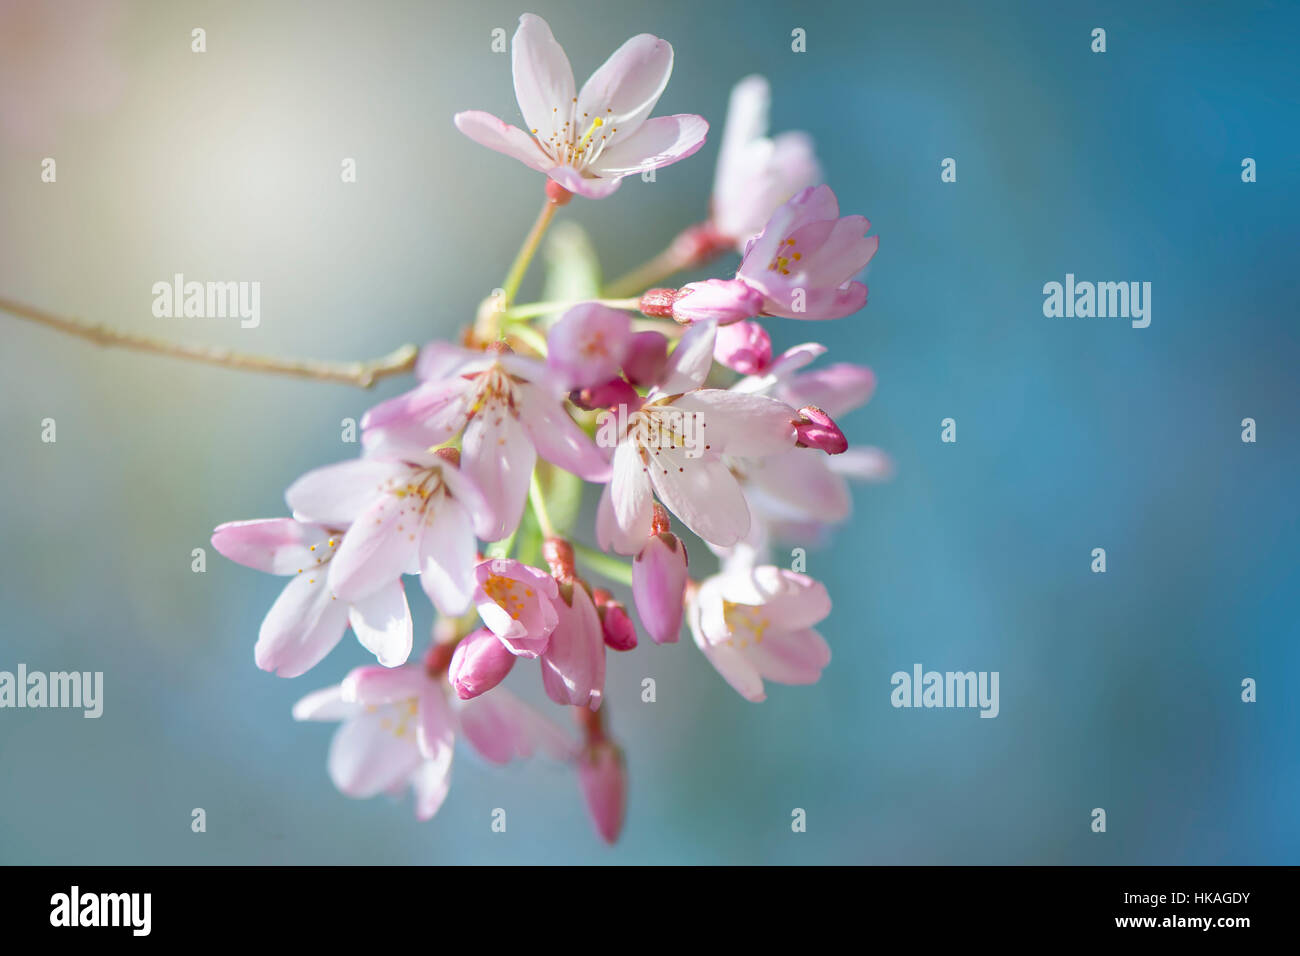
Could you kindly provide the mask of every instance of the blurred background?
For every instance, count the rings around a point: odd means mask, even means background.
[[[866,310],[838,323],[769,322],[778,349],[814,338],[878,373],[876,398],[842,422],[852,441],[884,447],[897,464],[893,482],[857,489],[854,520],[808,562],[836,601],[823,630],[835,657],[816,687],[769,686],[769,700],[753,706],[729,689],[690,641],[610,656],[606,706],[631,770],[628,824],[616,848],[603,847],[586,819],[573,773],[540,761],[495,770],[460,749],[450,797],[433,822],[416,823],[408,799],[353,802],[334,791],[324,765],[332,724],[294,724],[292,702],[368,659],[350,636],[312,673],[289,682],[256,670],[251,652],[261,619],[285,582],[221,559],[207,540],[220,521],[285,514],[282,490],[307,469],[355,455],[339,424],[411,382],[390,379],[371,392],[111,351],[0,315],[0,669],[104,671],[105,712],[0,710],[0,863],[1299,863],[1297,427],[1297,9],[1293,4],[1000,4],[556,3],[0,3],[0,294],[57,312],[184,340],[284,356],[358,359],[456,332],[501,279],[538,206],[541,177],[457,134],[451,114],[478,107],[517,123],[508,56],[491,52],[491,34],[528,10],[546,16],[581,80],[629,35],[651,31],[674,44],[677,66],[658,113],[701,112],[715,127],[702,152],[598,203],[577,199],[561,213],[588,229],[611,276],[639,264],[705,212],[729,86],[753,71],[771,78],[773,130],[808,130],[845,213],[867,214],[881,238]],[[263,321],[153,319],[151,285],[178,272],[197,279],[261,281]],[[1001,715],[890,707],[891,673],[925,669],[1000,671]],[[1152,322],[1044,318],[1042,286],[1070,272],[1080,279],[1152,282]],[[535,667],[518,667],[506,686],[544,704]],[[432,620],[424,598],[416,599],[417,648]],[[1108,573],[1089,572],[1093,547],[1107,549]],[[657,679],[658,703],[640,702],[642,678]],[[1242,418],[1258,421],[1258,443],[1241,443]],[[1258,183],[1241,182],[1242,157],[1257,160]],[[57,183],[40,181],[42,158],[57,159]],[[957,159],[957,183],[939,181],[944,157]],[[945,417],[957,420],[957,444],[939,442]],[[343,158],[356,158],[357,183],[339,181]],[[1108,812],[1106,834],[1090,832],[1093,807]],[[1258,681],[1258,703],[1240,702],[1245,677]],[[1107,52],[1090,52],[1092,28],[1107,30]],[[207,810],[207,833],[190,832],[194,807]],[[57,443],[40,441],[42,419],[57,420]],[[794,807],[807,810],[807,833],[790,831]],[[496,807],[508,811],[507,833],[489,830]],[[206,30],[207,53],[191,53],[193,28]],[[190,571],[196,547],[208,549],[206,573]],[[807,52],[791,52],[792,29],[806,30]],[[521,301],[541,288],[535,267]]]

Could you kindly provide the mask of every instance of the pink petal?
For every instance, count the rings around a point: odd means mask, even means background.
[[[389,481],[403,481],[412,469],[405,463],[362,458],[330,465],[308,472],[291,485],[286,492],[286,501],[298,520],[318,522],[333,527],[347,528],[374,500]]]
[[[820,679],[822,671],[829,664],[831,655],[829,647],[817,631],[810,629],[800,631],[769,633],[762,642],[749,645],[746,651],[750,662],[765,679],[788,685],[805,685],[815,683]]]
[[[349,621],[360,643],[375,656],[384,667],[392,668],[406,663],[413,646],[413,624],[401,580],[394,580],[391,584],[380,588],[367,597],[353,603],[349,611]]]
[[[648,539],[644,547],[633,562],[633,591],[637,612],[644,627],[656,644],[676,643],[683,619],[683,598],[688,578],[685,545],[672,534],[666,533]]]
[[[727,466],[717,457],[688,458],[684,449],[660,448],[649,470],[654,489],[662,503],[696,534],[707,542],[720,547],[728,547],[742,540],[750,530],[750,515],[741,487]]]
[[[556,605],[559,621],[540,660],[544,689],[553,700],[563,705],[598,707],[602,697],[605,678],[605,645],[600,620],[589,595],[583,585],[574,583],[571,587],[571,604],[567,603],[562,594]]]
[[[512,44],[512,70],[517,101],[528,128],[537,130],[543,140],[570,118],[575,86],[572,69],[563,49],[555,39],[546,21],[534,14],[524,14],[520,19]]]
[[[607,741],[595,745],[580,757],[577,766],[580,785],[589,815],[599,834],[606,843],[613,844],[617,840],[624,822],[627,794],[627,780],[623,757],[617,747]]]
[[[467,403],[472,384],[461,377],[424,383],[401,395],[378,404],[366,412],[361,421],[362,427],[367,430],[398,425],[420,425],[428,434],[426,446],[440,444],[450,438],[463,427],[468,412]]]
[[[229,559],[261,571],[279,575],[288,575],[318,564],[332,553],[328,543],[332,533],[321,525],[296,521],[290,518],[227,522],[215,528],[211,541],[217,551]]]
[[[362,711],[360,705],[344,700],[341,685],[335,685],[307,694],[294,705],[292,713],[296,721],[335,721],[349,719]]]
[[[422,588],[441,613],[452,618],[463,614],[470,606],[475,588],[474,571],[477,546],[471,516],[459,501],[446,497],[432,506],[432,516],[418,537],[420,576]]]
[[[335,734],[331,743],[328,760],[329,773],[336,787],[345,795],[356,798],[368,798],[385,792],[405,781],[418,765],[421,758],[416,744],[414,727],[407,725],[402,735],[398,735],[395,728],[402,726],[401,719],[393,706],[386,706],[372,713],[364,713],[342,724]]]
[[[505,689],[498,687],[491,693],[463,703],[459,710],[459,721],[462,733],[473,748],[487,760],[495,764],[504,764],[516,758],[529,758],[539,751],[556,760],[566,760],[573,754],[573,745],[565,734],[549,720],[525,704]]]
[[[521,396],[521,422],[536,452],[546,460],[591,482],[604,482],[609,480],[611,468],[606,452],[596,446],[586,434],[569,416],[560,402],[549,399],[536,387],[526,383],[516,386]]]
[[[417,739],[419,751],[427,759],[436,760],[448,759],[454,745],[455,717],[448,702],[441,684],[432,680],[425,680],[422,686],[417,705],[418,714]]]
[[[743,697],[752,702],[762,702],[766,697],[761,676],[753,665],[741,651],[723,644],[715,644],[706,640],[698,625],[698,618],[692,614],[692,632],[697,645],[720,675]]]
[[[415,796],[415,814],[418,820],[424,821],[432,818],[439,810],[449,792],[453,751],[447,748],[436,760],[423,760],[411,776],[411,783]]]
[[[356,668],[348,673],[340,686],[343,699],[369,708],[398,703],[406,704],[418,698],[428,680],[417,665],[395,668],[365,666]]]
[[[762,457],[781,453],[794,448],[796,437],[795,420],[799,414],[787,405],[770,398],[720,389],[699,389],[682,396],[673,403],[674,408],[700,416],[704,436],[714,454],[724,453],[742,457]]]
[[[839,417],[865,404],[873,394],[876,384],[876,378],[871,368],[851,363],[837,363],[820,369],[792,377],[779,389],[777,397],[797,408],[809,404],[818,406],[832,416]]]
[[[526,132],[488,113],[481,111],[466,111],[455,114],[454,122],[458,130],[479,144],[516,159],[535,170],[544,172],[555,165],[554,160],[545,153],[536,140]]]
[[[715,323],[704,321],[693,324],[685,331],[671,355],[663,381],[657,388],[658,393],[669,395],[690,391],[703,385],[712,366],[717,327]]]
[[[640,549],[641,544],[649,534],[652,515],[652,498],[647,466],[643,463],[638,446],[632,440],[626,439],[619,443],[614,454],[613,469],[609,490],[615,518],[624,540],[633,539],[632,553]]]
[[[483,496],[487,512],[479,519],[477,531],[484,540],[493,541],[506,537],[517,527],[522,514],[536,455],[533,444],[513,411],[499,400],[490,399],[470,422],[463,435],[461,469]]]
[[[448,679],[460,699],[467,700],[477,697],[496,687],[509,673],[515,662],[515,657],[488,628],[479,628],[460,641],[455,650],[448,669]]]
[[[548,364],[563,380],[566,388],[571,390],[602,384],[617,375],[627,354],[632,334],[630,317],[627,313],[590,301],[569,309],[548,331]]]
[[[622,175],[613,175],[600,178],[584,175],[570,166],[557,166],[547,171],[549,177],[571,192],[592,199],[606,198],[618,189],[622,180]]]
[[[702,117],[691,114],[679,114],[652,118],[645,122],[635,133],[607,148],[592,162],[591,168],[601,176],[623,176],[663,167],[689,157],[703,147],[709,128],[708,124]],[[620,127],[620,138],[624,130]]]
[[[335,556],[329,566],[329,581],[334,593],[342,600],[353,603],[392,583],[414,565],[417,546],[414,538],[421,526],[421,517],[414,502],[419,503],[419,499],[411,496],[401,498],[384,492],[345,534]]]
[[[319,663],[340,640],[347,624],[347,605],[342,601],[333,600],[324,571],[306,570],[289,581],[263,620],[255,648],[255,660],[258,667],[284,677],[298,677]]]
[[[583,86],[578,98],[576,127],[580,136],[584,134],[591,121],[598,117],[611,129],[618,128],[619,136],[635,134],[649,116],[669,81],[673,64],[673,50],[668,42],[648,34],[640,34],[629,39],[594,72]]]
[[[653,510],[647,508],[640,512],[632,527],[625,531],[619,525],[613,503],[611,483],[604,487],[597,506],[596,525],[597,541],[602,550],[608,551],[613,550],[625,555],[633,555],[638,552],[650,530]]]

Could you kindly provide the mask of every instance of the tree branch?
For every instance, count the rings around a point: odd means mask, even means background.
[[[187,359],[217,366],[287,375],[321,381],[330,381],[368,388],[382,378],[408,371],[414,367],[418,353],[415,345],[405,344],[387,355],[372,360],[346,362],[310,359],[281,359],[238,352],[221,347],[178,343],[115,329],[107,325],[62,317],[0,297],[0,310],[29,321],[87,340],[104,347],[118,347]]]

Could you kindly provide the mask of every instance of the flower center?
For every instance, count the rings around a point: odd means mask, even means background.
[[[761,643],[770,621],[762,607],[732,602],[723,599],[723,617],[731,636],[725,643],[729,646],[737,646],[742,649],[752,643],[757,644]]]
[[[768,271],[777,271],[784,275],[789,275],[789,262],[801,260],[802,254],[792,250],[797,241],[793,238],[784,239],[778,248],[777,254],[772,260],[768,267]]]
[[[559,107],[553,107],[552,131],[544,140],[536,127],[530,130],[545,153],[558,163],[580,170],[593,163],[618,131],[617,127],[607,127],[608,114],[612,113],[612,108],[607,108],[606,115],[590,118],[588,113],[583,113],[581,118],[574,116],[574,107],[571,103],[564,114],[559,114]],[[559,120],[561,115],[569,116],[561,126]],[[585,131],[579,135],[579,131],[585,124]]]
[[[380,728],[400,739],[405,737],[409,731],[411,719],[415,717],[418,711],[418,698],[412,697],[393,705],[393,716],[386,716],[380,719]]]
[[[491,575],[483,585],[484,592],[514,620],[519,620],[525,609],[525,601],[535,596],[533,589],[514,579],[498,575]]]

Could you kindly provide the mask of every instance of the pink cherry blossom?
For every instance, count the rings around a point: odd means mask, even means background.
[[[634,597],[638,613],[648,633],[657,644],[677,643],[683,617],[683,600],[688,581],[688,558],[685,544],[668,530],[668,517],[656,504],[652,533],[634,560],[632,573]]]
[[[560,584],[555,606],[559,619],[540,657],[543,686],[548,696],[557,703],[596,710],[602,701],[605,678],[605,642],[603,626],[592,598],[585,585],[580,580]]]
[[[839,217],[838,201],[830,188],[825,185],[803,189],[775,211],[761,233],[749,242],[736,277],[764,295],[763,314],[798,319],[830,319],[844,317],[864,307],[867,299],[867,286],[854,280],[878,249],[878,237],[864,237],[871,224],[862,216]]]
[[[509,653],[535,659],[544,651],[559,620],[555,605],[558,595],[555,580],[545,572],[511,559],[489,559],[479,563],[475,570],[476,587],[475,601],[480,617]]]
[[[543,363],[510,353],[480,352],[441,345],[425,351],[416,370],[428,379],[417,388],[368,410],[362,421],[367,448],[379,454],[386,443],[440,445],[462,432],[462,469],[482,495],[484,506],[475,527],[483,540],[500,540],[515,530],[523,511],[531,475],[537,455],[590,481],[607,481],[610,466],[605,456],[575,424],[563,407],[568,390]]]
[[[615,843],[620,835],[625,817],[627,794],[627,778],[624,758],[621,749],[609,740],[601,740],[583,749],[578,756],[577,770],[580,785],[590,818],[602,839],[609,844]]]
[[[597,609],[602,626],[602,631],[605,643],[608,648],[621,652],[632,650],[637,646],[638,642],[635,626],[624,605],[603,589],[593,589],[591,598]]]
[[[466,700],[475,698],[497,686],[509,673],[517,659],[490,630],[481,627],[468,635],[458,643],[449,665],[448,678],[459,699]]]
[[[599,385],[615,377],[619,372],[628,353],[632,338],[631,319],[626,313],[595,302],[587,302],[574,307],[565,312],[548,331],[548,365],[569,390]]]
[[[667,365],[667,350],[668,340],[661,332],[649,330],[634,333],[630,341],[627,355],[624,362],[624,374],[631,384],[641,386],[650,386],[659,381]]]
[[[750,567],[738,561],[701,583],[688,600],[687,617],[695,642],[722,677],[746,699],[757,703],[765,699],[764,680],[787,684],[814,684],[830,661],[830,650],[814,626],[828,615],[832,606],[824,585],[804,575],[769,565]]]
[[[650,34],[637,35],[622,45],[587,81],[575,96],[575,80],[568,58],[543,18],[525,13],[513,38],[512,60],[516,97],[528,131],[522,130],[480,110],[456,114],[456,128],[480,144],[510,156],[547,175],[567,190],[596,200],[612,194],[627,175],[665,166],[692,155],[702,146],[709,126],[701,116],[686,114],[649,118],[670,77],[673,63],[672,45]]]
[[[396,575],[381,587],[351,603],[337,599],[328,585],[328,572],[344,532],[323,525],[283,518],[229,522],[216,527],[212,537],[212,546],[229,559],[267,573],[293,576],[263,621],[255,648],[256,666],[284,677],[296,677],[315,666],[336,646],[350,623],[360,643],[388,668],[405,663],[412,649],[412,621],[400,577]]]
[[[682,324],[710,321],[725,325],[753,317],[759,314],[764,304],[763,294],[741,280],[710,279],[688,284],[680,289],[651,289],[640,298],[640,309],[645,315],[670,317]]]
[[[655,496],[697,535],[716,545],[726,547],[742,539],[749,530],[750,514],[739,485],[722,457],[727,454],[760,458],[793,448],[795,410],[768,397],[702,387],[712,362],[716,325],[700,322],[688,329],[672,356],[662,381],[647,395],[644,405],[626,415],[608,414],[598,430],[598,440],[615,446],[612,477],[597,508],[597,533],[601,546],[625,554],[638,554],[650,532]]]
[[[573,746],[559,729],[501,688],[471,701],[450,700],[447,682],[430,674],[423,665],[408,665],[393,669],[365,667],[353,671],[338,685],[307,695],[294,706],[295,720],[342,721],[329,747],[328,770],[334,785],[347,797],[362,798],[414,789],[416,818],[426,821],[436,814],[449,790],[455,736],[461,732],[476,751],[495,764],[542,752],[558,760],[572,759]]]
[[[746,320],[719,327],[715,341],[714,360],[744,375],[762,373],[772,361],[772,343],[769,335],[759,322]]]
[[[810,138],[802,132],[786,132],[774,138],[767,138],[770,91],[768,82],[761,76],[754,75],[741,80],[732,90],[714,179],[711,223],[719,233],[730,238],[742,254],[748,240],[760,232],[773,212],[798,191],[817,182],[821,175]]]
[[[329,587],[344,601],[364,599],[403,574],[419,574],[424,591],[442,613],[453,617],[466,611],[473,593],[476,546],[473,515],[482,514],[485,506],[477,489],[455,465],[455,452],[440,453],[409,447],[402,454],[392,445],[382,454],[322,467],[304,475],[287,490],[286,499],[297,519],[348,527],[328,570]]]

